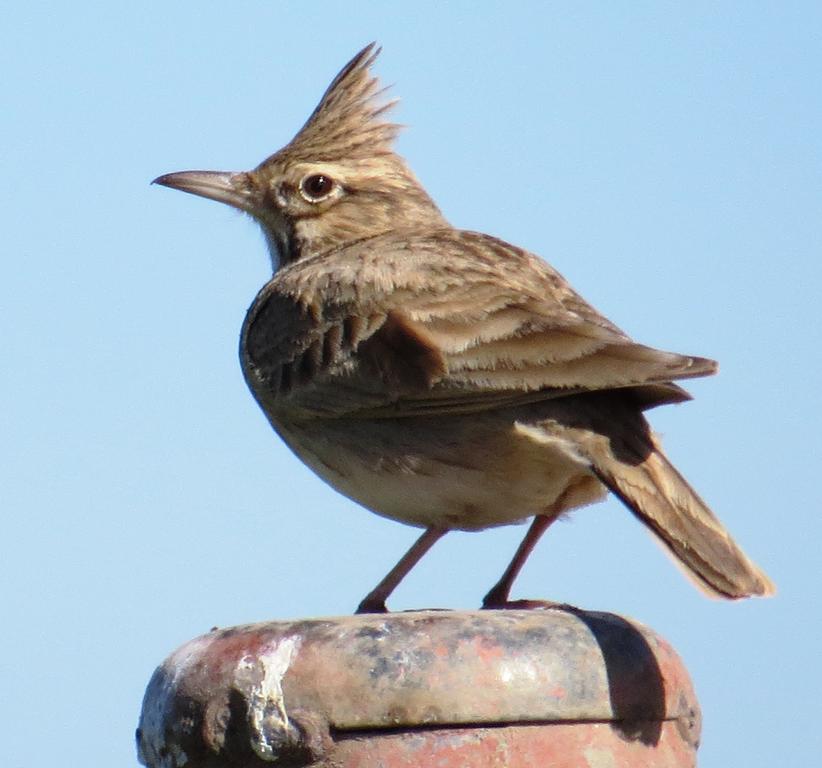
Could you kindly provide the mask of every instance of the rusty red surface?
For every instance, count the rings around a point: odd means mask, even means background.
[[[421,612],[268,623],[215,631],[183,645],[157,669],[146,692],[138,735],[139,759],[150,768],[283,765],[352,768],[356,766],[607,766],[693,766],[699,735],[699,710],[687,673],[669,644],[644,627],[613,615],[566,609],[524,611]]]
[[[651,747],[641,742],[623,739],[610,725],[603,723],[565,723],[487,728],[466,728],[369,736],[341,741],[336,746],[333,765],[343,768],[434,768],[462,768],[477,766],[488,768],[601,768],[633,767],[676,768],[695,765],[694,749],[682,736],[675,722],[667,721],[661,728],[658,742]]]

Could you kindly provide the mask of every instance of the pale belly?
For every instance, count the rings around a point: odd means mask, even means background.
[[[605,488],[567,448],[549,437],[534,439],[531,428],[523,428],[499,412],[480,415],[373,420],[316,420],[294,423],[274,422],[275,428],[301,460],[338,491],[376,513],[414,526],[472,530],[513,523],[538,514],[555,514],[596,501],[605,496]]]

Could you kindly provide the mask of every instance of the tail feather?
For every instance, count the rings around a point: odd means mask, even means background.
[[[664,455],[640,410],[657,404],[683,399],[675,390],[654,389],[648,398],[638,400],[630,391],[618,391],[572,396],[551,404],[552,413],[542,427],[564,439],[568,447],[587,463],[590,469],[654,534],[705,590],[712,594],[732,599],[775,594],[775,587],[766,574],[748,558],[714,514]]]
[[[607,455],[592,456],[593,470],[599,478],[661,541],[709,593],[732,599],[775,594],[775,587],[766,574],[748,558],[714,514],[669,461],[654,442],[651,451],[637,464],[626,464],[609,451]]]

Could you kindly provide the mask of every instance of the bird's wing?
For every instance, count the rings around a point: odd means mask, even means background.
[[[660,351],[634,342],[576,294],[558,273],[533,255],[485,235],[448,230],[426,236],[376,238],[285,268],[260,292],[245,321],[241,347],[247,379],[258,398],[308,413],[338,416],[403,416],[484,410],[584,391],[648,386],[660,390],[659,401],[687,397],[670,381],[714,373],[717,365],[711,360]]]

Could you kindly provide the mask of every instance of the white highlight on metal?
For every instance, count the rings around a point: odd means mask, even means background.
[[[515,681],[519,682],[524,679],[532,683],[539,680],[540,675],[534,664],[527,661],[516,659],[499,662],[498,669],[498,677],[501,682],[506,685]]]

